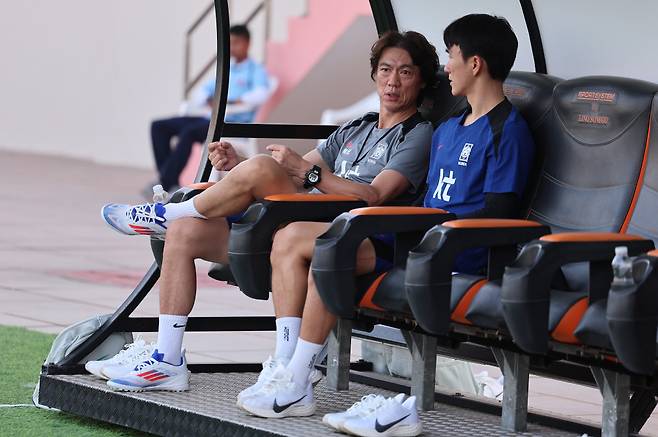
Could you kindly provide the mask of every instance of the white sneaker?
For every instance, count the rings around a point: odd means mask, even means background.
[[[159,203],[146,203],[133,206],[124,204],[108,204],[104,205],[101,211],[101,217],[111,228],[125,235],[163,236],[166,232],[167,226],[167,221],[164,216],[166,210],[165,206]]]
[[[185,391],[189,389],[189,377],[190,373],[187,368],[186,363],[185,356],[182,357],[180,364],[176,365],[163,361],[163,354],[160,354],[157,349],[153,352],[152,357],[136,365],[133,370],[117,378],[111,379],[107,382],[108,386],[117,391],[153,391],[157,390],[168,391]]]
[[[386,399],[385,403],[369,415],[346,420],[343,424],[343,428],[345,432],[359,436],[371,437],[388,436],[404,437],[411,436],[416,436],[422,432],[422,426],[416,410],[416,396],[412,396],[402,403],[400,403],[393,398]]]
[[[326,425],[341,432],[346,432],[342,427],[344,422],[350,419],[368,416],[369,415],[384,404],[386,398],[381,395],[371,394],[362,397],[361,400],[355,403],[345,411],[334,413],[329,413],[324,415],[322,422]],[[401,393],[393,397],[398,403],[402,403],[405,394]]]
[[[263,387],[265,383],[269,381],[272,375],[279,364],[284,366],[288,363],[281,360],[276,360],[270,356],[266,361],[262,363],[262,370],[259,375],[256,383],[240,392],[237,397],[237,406],[242,408],[242,402],[247,398],[255,394]]]
[[[283,366],[287,366],[287,360],[275,359],[270,356],[266,361],[262,363],[263,370],[261,371],[255,384],[243,390],[238,394],[236,403],[238,407],[242,408],[242,404],[245,399],[258,393],[258,392],[271,377],[274,371],[279,364]],[[313,387],[319,383],[323,377],[322,372],[314,368],[309,375],[309,380]]]
[[[314,401],[312,383],[308,382],[305,387],[299,387],[292,379],[293,375],[291,371],[279,364],[274,370],[270,378],[255,395],[245,398],[242,403],[242,408],[248,412],[259,417],[272,418],[279,418],[295,416],[300,417],[313,415],[316,408],[316,402]]]
[[[154,343],[147,344],[143,339],[139,339],[132,343],[125,345],[121,351],[111,358],[103,360],[88,361],[85,365],[85,369],[90,373],[105,379],[112,379],[117,372],[121,373],[125,373],[132,369],[139,363],[149,358],[155,348]],[[104,371],[112,368],[109,373]]]

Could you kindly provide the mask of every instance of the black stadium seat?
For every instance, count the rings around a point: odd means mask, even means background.
[[[553,231],[625,232],[629,225],[642,184],[647,158],[657,142],[651,140],[648,131],[656,85],[636,80],[605,77],[590,77],[563,82],[555,88],[553,117],[558,128],[549,133],[551,147],[546,158],[536,195],[531,204],[529,218],[550,225]],[[625,241],[609,241],[605,238],[575,242],[566,236],[545,236],[538,242],[527,245],[504,276],[501,299],[506,322],[516,343],[528,352],[543,353],[547,352],[549,338],[557,342],[577,345],[584,341],[587,345],[605,348],[611,347],[605,326],[605,307],[611,276],[610,261],[614,254],[614,245],[627,245],[634,254],[653,248],[652,240]],[[589,264],[567,265],[571,261],[589,261]]]

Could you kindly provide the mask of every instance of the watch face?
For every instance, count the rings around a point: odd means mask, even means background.
[[[319,179],[319,176],[315,173],[310,173],[308,176],[308,181],[311,183],[317,183]]]

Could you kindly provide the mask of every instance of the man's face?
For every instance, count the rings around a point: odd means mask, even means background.
[[[447,74],[450,81],[452,94],[456,96],[465,95],[473,80],[472,69],[473,68],[472,64],[473,56],[465,60],[459,46],[453,44],[447,51],[449,56],[449,60],[444,69]]]
[[[419,67],[413,64],[412,58],[406,50],[395,47],[389,47],[382,52],[375,74],[375,79],[380,102],[382,108],[392,113],[404,111],[416,107],[416,101],[420,91],[424,85],[421,75]]]
[[[238,61],[242,61],[246,58],[248,54],[249,44],[249,40],[241,36],[230,34],[230,55]]]

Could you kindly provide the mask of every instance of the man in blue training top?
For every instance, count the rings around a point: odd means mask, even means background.
[[[451,24],[444,31],[444,40],[450,59],[444,70],[449,74],[453,95],[466,96],[469,106],[465,112],[442,123],[433,134],[427,194],[423,206],[444,209],[454,213],[460,218],[513,218],[519,215],[520,202],[534,154],[534,143],[524,120],[503,94],[503,84],[514,62],[518,43],[509,23],[503,18],[479,14],[462,17]],[[242,393],[238,404],[249,413],[265,417],[281,417],[313,414],[315,404],[309,378],[315,359],[336,321],[336,317],[327,311],[319,296],[312,275],[308,275],[305,293],[300,295],[297,278],[290,274],[293,265],[310,265],[316,232],[308,232],[309,223],[289,224],[275,235],[272,252],[273,289],[280,290],[279,297],[273,290],[277,322],[277,342],[274,360],[278,367],[265,366],[257,383]],[[373,246],[362,243],[357,252],[355,271],[361,274],[374,271],[382,256]],[[463,272],[474,272],[483,267],[486,260],[483,251],[475,250],[458,258],[456,269]],[[304,313],[288,309],[301,300]],[[405,419],[398,426],[414,426]],[[281,351],[293,351],[287,357]]]
[[[208,108],[207,114],[199,116],[180,116],[155,120],[151,125],[151,136],[154,155],[159,176],[159,182],[167,192],[179,185],[179,178],[189,158],[193,144],[205,141],[210,122],[210,111],[215,93],[215,79],[213,78],[203,85],[199,104]],[[250,33],[245,25],[235,25],[229,29],[231,57],[227,100],[229,104],[227,112],[231,107],[244,109],[226,113],[225,121],[231,123],[249,123],[253,121],[258,107],[264,103],[269,94],[268,76],[263,66],[249,57]],[[172,150],[171,141],[174,136],[178,139],[176,145]],[[144,191],[146,195],[150,192],[151,184]]]

